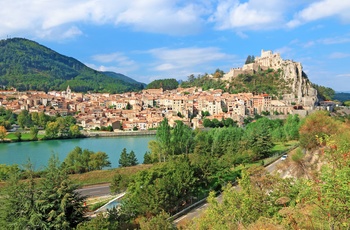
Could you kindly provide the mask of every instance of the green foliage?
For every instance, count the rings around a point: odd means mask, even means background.
[[[181,121],[176,121],[176,124],[171,134],[170,140],[173,151],[173,154],[177,155],[180,154],[188,154],[190,151],[192,147],[193,141],[193,134],[191,128],[190,128]]]
[[[158,89],[163,88],[163,90],[172,90],[177,88],[179,84],[176,79],[158,79],[160,80],[155,80],[150,83],[147,85],[146,89]]]
[[[133,150],[129,153],[127,153],[126,148],[123,148],[122,152],[119,159],[119,167],[125,167],[134,166],[138,164],[138,161],[135,154]]]
[[[335,93],[332,99],[335,100],[337,100],[343,102],[350,101],[350,93]]]
[[[322,100],[333,100],[333,98],[335,95],[335,91],[331,88],[315,84],[312,84],[312,87],[316,89],[318,94],[318,97]]]
[[[128,81],[117,76],[112,76],[107,73],[99,72],[90,68],[73,58],[61,55],[54,51],[27,39],[17,38],[0,40],[0,53],[2,54],[0,58],[0,85],[5,85],[9,87],[14,87],[21,91],[30,90],[41,90],[45,91],[54,90],[65,90],[69,84],[72,91],[81,92],[85,92],[89,91],[100,92],[118,93],[142,89],[145,86],[141,83]]]
[[[245,64],[255,63],[253,62],[255,62],[255,58],[253,54],[253,56],[249,55],[248,56],[245,62]]]
[[[131,150],[128,156],[129,161],[129,165],[132,166],[134,166],[138,164],[138,161],[135,154],[133,150]]]
[[[39,132],[37,127],[35,126],[34,126],[30,128],[30,134],[31,140],[37,140],[38,139],[37,135],[38,137],[38,132]]]
[[[117,172],[113,177],[112,181],[110,186],[111,192],[116,193],[120,193],[125,191],[126,190],[131,179],[129,175],[125,174],[121,174]]]
[[[6,229],[70,229],[74,228],[81,222],[85,220],[84,198],[74,191],[78,188],[68,180],[67,175],[63,169],[62,171],[57,157],[52,156],[48,162],[48,166],[43,176],[42,180],[37,184],[34,180],[34,172],[30,163],[27,164],[24,170],[27,180],[23,181],[19,181],[20,175],[16,170],[10,174],[6,188],[1,190],[0,209],[0,226],[6,226]]]
[[[157,144],[159,145],[160,155],[160,161],[162,160],[161,158],[163,158],[163,161],[165,161],[166,157],[170,155],[172,151],[171,150],[171,134],[170,127],[168,123],[168,119],[166,118],[165,117],[157,129],[156,138]]]
[[[30,127],[32,126],[32,120],[28,110],[22,110],[18,116],[17,118],[18,124],[19,124],[21,128]]]
[[[42,214],[41,219],[44,221],[47,228],[56,229],[68,229],[76,227],[81,222],[85,220],[84,214],[86,210],[84,206],[84,197],[82,197],[76,192],[77,186],[73,184],[69,181],[67,173],[61,169],[59,159],[53,155],[49,160],[45,175],[40,184],[41,190],[39,191],[37,203],[40,208],[41,206],[40,213]]]
[[[0,164],[0,181],[5,181],[9,179],[11,175],[20,173],[21,171],[18,165],[10,165]]]
[[[196,180],[194,173],[194,170],[188,158],[184,155],[170,160],[162,164],[156,166],[148,170],[142,171],[136,175],[132,182],[129,184],[127,192],[122,202],[123,210],[127,213],[132,213],[135,215],[147,215],[145,214],[155,215],[159,213],[163,210],[169,213],[176,212],[177,208],[178,208],[185,203],[189,202],[195,190]]]
[[[216,128],[224,127],[237,126],[236,122],[231,118],[224,119],[220,121],[219,120],[215,118],[211,120],[206,118],[203,121],[203,126],[207,128],[207,127]]]
[[[180,86],[183,88],[195,87],[202,87],[203,90],[216,89],[220,89],[225,90],[226,82],[221,80],[220,78],[216,78],[214,79],[207,74],[203,74],[205,75],[198,75],[198,77],[197,78],[193,76],[194,75],[189,76],[188,81],[183,81]],[[220,77],[221,73],[219,72],[217,72],[219,77]]]
[[[299,132],[300,132],[299,142],[301,147],[308,149],[312,149],[320,145],[320,144],[317,138],[323,138],[327,135],[331,135],[337,133],[339,128],[340,123],[331,118],[328,112],[324,111],[319,111],[310,115],[302,120]]]
[[[251,150],[253,154],[253,159],[257,160],[257,159],[269,157],[273,146],[271,135],[271,131],[272,127],[271,122],[268,118],[262,118],[257,120],[257,121],[253,123],[249,123],[246,128],[246,130],[243,137],[243,141],[246,145],[246,150]]]
[[[145,230],[173,230],[177,229],[169,219],[170,215],[163,211],[161,213],[157,215],[150,218],[144,218],[146,217],[141,218],[140,223],[140,229]]]
[[[69,152],[62,165],[68,173],[74,174],[75,173],[82,173],[91,171],[96,170],[100,170],[105,167],[110,167],[111,163],[108,159],[108,155],[104,152],[96,152],[96,153],[87,149],[82,150],[80,147],[76,147],[70,152]]]
[[[153,162],[151,155],[151,153],[147,151],[146,151],[144,155],[143,165],[144,164],[152,164]]]

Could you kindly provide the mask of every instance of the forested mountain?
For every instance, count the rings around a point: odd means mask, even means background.
[[[140,90],[144,88],[144,84],[132,80],[124,76],[116,74],[99,72],[90,68],[73,58],[62,55],[52,50],[33,41],[21,38],[13,38],[0,41],[0,85],[8,87],[14,87],[20,90],[41,90],[45,91],[54,90],[61,90],[66,89],[68,84],[73,91],[80,92],[92,91],[99,92],[122,93],[120,92]]]

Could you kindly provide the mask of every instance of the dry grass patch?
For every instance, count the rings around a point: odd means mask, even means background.
[[[96,184],[111,183],[114,175],[117,173],[128,175],[132,175],[137,173],[138,172],[149,168],[153,166],[151,164],[143,165],[145,164],[140,164],[140,165],[128,167],[118,168],[106,170],[98,170],[81,174],[73,174],[69,176],[72,181],[78,184],[83,186]]]

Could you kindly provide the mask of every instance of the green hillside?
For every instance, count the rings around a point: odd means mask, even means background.
[[[8,87],[14,87],[21,91],[28,90],[41,90],[45,91],[54,90],[64,90],[69,85],[73,91],[80,92],[92,91],[97,92],[102,92],[119,93],[129,91],[136,91],[144,88],[144,84],[134,81],[126,81],[115,76],[110,76],[98,71],[92,69],[84,65],[84,64],[73,58],[62,55],[48,48],[30,40],[19,38],[0,40],[0,85]]]
[[[280,71],[275,71],[271,69],[263,70],[250,74],[241,74],[236,77],[229,82],[227,81],[221,80],[223,73],[219,70],[212,74],[214,76],[219,76],[213,78],[207,74],[200,76],[196,77],[192,75],[188,77],[188,80],[181,83],[181,87],[186,88],[195,86],[204,88],[202,90],[215,89],[221,89],[226,92],[233,93],[246,93],[251,92],[257,94],[266,93],[271,95],[276,98],[280,96],[284,93],[290,93],[291,90],[289,86],[287,81],[280,77]]]

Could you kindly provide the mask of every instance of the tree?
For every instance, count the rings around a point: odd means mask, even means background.
[[[30,127],[32,124],[31,116],[30,115],[28,111],[29,110],[22,110],[18,116],[17,118],[18,124],[19,124],[21,128]]]
[[[30,128],[30,139],[33,140],[37,140],[38,139],[37,134],[38,136],[38,130],[37,126],[34,126]]]
[[[337,133],[340,128],[339,122],[331,118],[328,112],[324,111],[318,111],[306,117],[301,123],[300,129],[299,131],[300,135],[299,140],[301,147],[308,149],[312,149],[316,147],[320,144],[316,137],[322,138],[327,135],[331,135]]]
[[[86,170],[86,166],[88,166],[88,162],[90,158],[90,155],[87,156],[87,164],[85,159],[85,164],[83,163],[82,154],[83,152],[81,148],[77,146],[70,152],[69,152],[67,156],[64,160],[63,164],[68,173],[80,173],[85,171]],[[87,151],[85,154],[85,155],[91,153]]]
[[[170,215],[163,211],[161,213],[157,215],[150,218],[144,218],[146,217],[141,218],[140,223],[140,229],[147,230],[165,230],[163,229],[170,230],[174,229],[173,230],[177,229],[169,219]]]
[[[170,127],[168,123],[168,119],[166,118],[164,118],[157,130],[156,136],[156,140],[160,147],[162,157],[164,162],[166,158],[171,152],[171,136]]]
[[[90,170],[100,170],[105,167],[109,167],[111,166],[111,162],[108,159],[108,155],[104,152],[100,152],[100,151],[95,153],[90,156],[89,167],[90,165]]]
[[[18,131],[17,131],[13,134],[16,136],[17,140],[17,141],[21,141],[22,139],[21,140],[22,136],[22,133]]]
[[[119,167],[126,167],[130,166],[130,163],[128,153],[127,154],[126,148],[123,148],[122,152],[120,156],[119,163]]]
[[[143,165],[144,164],[152,164],[153,162],[150,152],[146,151],[144,155]]]
[[[118,193],[122,192],[126,190],[130,181],[130,176],[129,176],[126,174],[122,174],[118,172],[113,176],[113,178],[110,187],[112,192],[117,193]]]
[[[133,150],[128,154],[129,164],[130,166],[134,166],[138,164],[138,161],[135,154]]]
[[[77,186],[70,181],[65,170],[62,170],[58,157],[53,155],[49,160],[44,176],[40,183],[40,187],[37,202],[37,204],[40,208],[40,218],[45,224],[45,228],[52,229],[71,229],[76,227],[80,223],[87,219],[84,216],[87,208],[84,205],[85,198],[81,196],[76,192]]]
[[[205,118],[203,121],[203,126],[207,128],[208,127],[212,127],[213,125],[212,121],[209,119]]]
[[[75,138],[80,136],[81,134],[80,129],[79,131],[79,126],[77,125],[71,125],[69,129],[69,136],[73,137]]]
[[[128,102],[125,109],[127,110],[131,110],[133,108],[131,104]]]
[[[58,137],[59,129],[59,123],[55,122],[48,122],[45,129],[45,137],[49,139],[53,139]]]
[[[2,142],[5,138],[7,134],[7,131],[5,127],[4,126],[0,126],[0,139]]]
[[[245,141],[245,149],[247,150],[251,150],[254,154],[253,158],[256,160],[262,157],[268,157],[274,144],[272,143],[271,132],[271,123],[269,119],[265,117],[264,118],[258,119],[256,122],[248,124],[245,132],[243,138],[244,143]]]
[[[181,121],[176,121],[176,124],[173,130],[171,137],[171,141],[173,148],[173,154],[178,154],[189,153],[189,151],[193,143],[193,141],[192,130],[186,125]]]
[[[24,173],[28,179],[24,181],[20,180],[21,176],[21,170],[13,171],[9,174],[9,178],[5,188],[1,190],[2,199],[0,199],[0,226],[6,227],[8,229],[38,229],[43,228],[45,224],[40,218],[40,207],[38,207],[36,203],[38,198],[38,189],[35,184],[33,175],[34,173],[31,163],[27,163],[25,166]]]
[[[300,120],[298,115],[296,114],[294,115],[288,115],[287,119],[284,125],[284,129],[286,134],[287,139],[290,140],[296,140],[299,138],[299,134]]]

